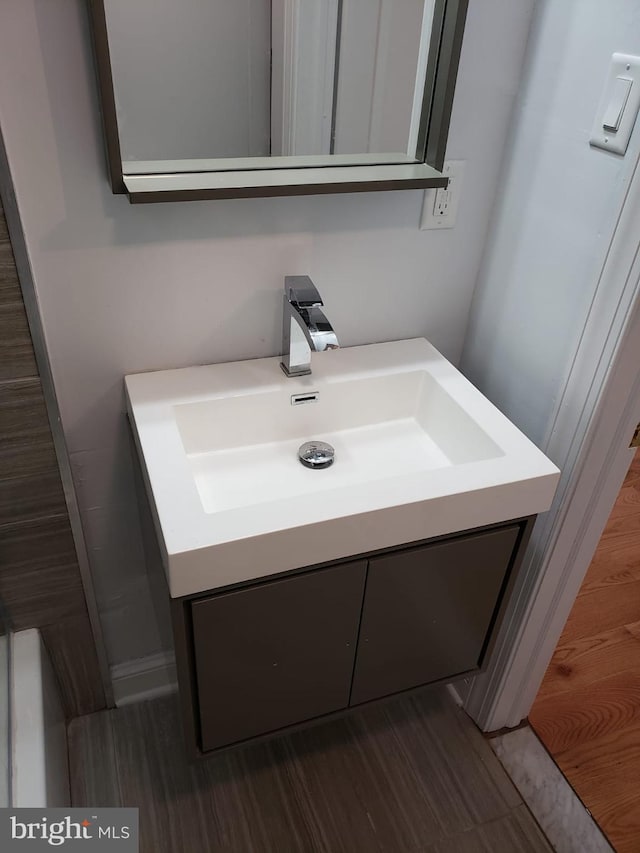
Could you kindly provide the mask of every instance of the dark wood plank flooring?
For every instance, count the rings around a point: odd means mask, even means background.
[[[69,731],[73,805],[78,806],[132,806],[140,808],[141,853],[378,853],[549,853],[550,847],[481,734],[441,687],[366,708],[341,718],[266,742],[234,750],[190,765],[184,757],[176,696],[78,718],[72,722]]]

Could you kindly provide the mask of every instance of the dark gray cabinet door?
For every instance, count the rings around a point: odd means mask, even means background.
[[[351,698],[352,705],[414,687],[476,668],[520,528],[515,526],[458,538],[372,559],[369,567]]]
[[[348,703],[367,562],[359,561],[217,595],[193,603],[192,610],[197,685],[203,752],[347,707]]]

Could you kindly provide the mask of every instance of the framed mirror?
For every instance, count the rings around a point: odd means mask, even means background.
[[[180,0],[89,0],[110,180],[114,193],[127,193],[132,203],[220,198],[367,191],[447,186],[443,164],[468,0]]]

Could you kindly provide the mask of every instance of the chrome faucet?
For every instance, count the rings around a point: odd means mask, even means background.
[[[317,289],[308,276],[285,276],[283,311],[283,335],[281,367],[287,376],[298,376],[311,374],[311,351],[320,351],[339,348],[338,340],[332,327],[321,309],[323,302]]]

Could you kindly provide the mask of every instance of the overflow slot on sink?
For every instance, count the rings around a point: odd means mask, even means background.
[[[307,393],[303,393],[291,395],[291,405],[295,406],[308,403],[317,402],[319,398],[319,392],[309,392]]]

